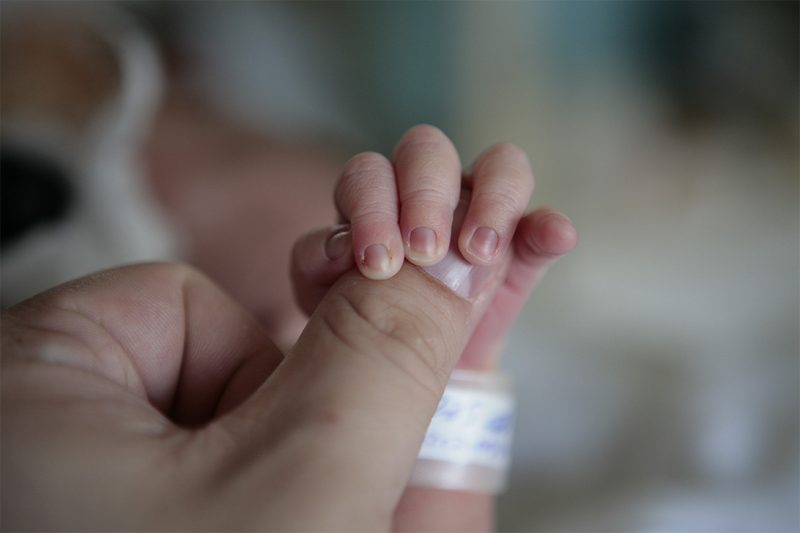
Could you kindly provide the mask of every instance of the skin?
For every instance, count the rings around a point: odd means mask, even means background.
[[[463,299],[410,260],[377,272],[363,262],[363,251],[372,243],[408,256],[406,234],[425,223],[446,243],[460,187],[453,145],[434,127],[413,128],[399,143],[392,166],[374,154],[357,156],[346,165],[335,196],[346,225],[305,234],[294,246],[292,272],[295,292],[303,309],[312,314],[297,343],[285,355],[273,345],[266,330],[250,313],[197,270],[177,264],[152,264],[119,268],[66,284],[8,310],[2,320],[2,525],[4,529],[401,530],[490,530],[493,500],[483,495],[405,487],[419,445],[451,371],[457,365],[490,370],[495,365],[497,348],[532,288],[553,261],[575,245],[576,234],[567,217],[548,209],[521,216],[532,187],[532,175],[519,149],[504,144],[488,149],[465,178],[473,194],[456,242],[467,247],[476,227],[492,227],[498,232],[497,250],[486,259],[463,254],[471,262],[491,265],[497,273],[478,295]],[[396,188],[379,185],[391,168]]]

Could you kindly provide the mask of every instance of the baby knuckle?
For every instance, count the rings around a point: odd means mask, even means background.
[[[443,205],[448,206],[452,203],[449,192],[433,185],[438,181],[433,177],[426,178],[424,177],[419,180],[430,185],[418,187],[412,190],[404,191],[400,199],[402,203],[412,203],[424,206],[434,207]]]
[[[492,210],[503,213],[516,213],[525,207],[519,194],[502,188],[483,192],[480,196],[480,202],[488,206]]]
[[[360,199],[355,204],[351,218],[351,224],[354,226],[369,226],[388,223],[394,220],[396,211],[387,203],[376,200],[371,201]]]

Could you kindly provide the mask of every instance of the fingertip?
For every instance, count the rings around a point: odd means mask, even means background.
[[[577,232],[571,220],[565,215],[559,212],[553,211],[544,218],[540,225],[537,235],[537,240],[542,251],[551,255],[564,255],[574,248],[577,243]]]
[[[578,238],[577,232],[570,218],[558,211],[548,208],[541,208],[523,218],[519,226],[522,241],[527,249],[536,256],[549,257],[556,257],[566,254],[576,246]]]
[[[404,254],[395,249],[396,247],[392,246],[388,247],[384,244],[380,243],[374,243],[365,247],[361,253],[356,258],[356,263],[360,272],[369,279],[376,280],[386,280],[392,278],[401,268],[404,258]]]
[[[422,143],[442,143],[446,148],[457,156],[457,152],[453,143],[447,135],[439,128],[430,124],[422,123],[414,126],[407,130],[395,146],[392,153],[393,160],[398,157],[401,151],[405,149],[410,145]]]
[[[358,269],[366,278],[374,280],[384,280],[393,277],[401,268],[404,258],[404,250],[400,230],[396,220],[386,220],[375,217],[352,223],[353,233],[353,258]]]
[[[468,230],[463,230],[459,238],[459,248],[464,258],[474,265],[485,266],[492,264],[498,256],[502,255],[503,247],[503,242],[497,230],[489,226],[481,226]]]
[[[410,231],[404,243],[405,256],[408,261],[418,266],[423,267],[430,266],[439,263],[444,257],[448,251],[451,233],[449,229],[450,221],[448,221],[446,227],[442,226],[438,230],[427,226],[418,226]]]
[[[454,213],[454,219],[453,230],[457,232],[457,244],[459,251],[465,260],[471,264],[478,266],[488,266],[495,262],[496,258],[503,255],[508,244],[503,238],[501,233],[496,230],[493,225],[481,225],[476,217],[474,207],[471,203],[473,196],[470,190],[462,190],[460,201]]]

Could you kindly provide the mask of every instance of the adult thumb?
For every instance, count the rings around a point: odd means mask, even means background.
[[[365,279],[355,269],[341,277],[319,304],[296,345],[262,388],[227,421],[245,429],[246,452],[262,459],[266,449],[282,458],[280,469],[267,460],[259,461],[264,470],[252,469],[253,483],[282,476],[281,494],[273,497],[285,499],[287,511],[296,495],[308,506],[319,504],[327,510],[323,518],[315,513],[270,518],[270,523],[293,528],[328,529],[387,528],[393,511],[406,484],[427,427],[444,390],[448,377],[504,272],[502,267],[474,267],[462,260],[455,249],[450,254],[431,274],[407,262],[392,279],[380,281]]]

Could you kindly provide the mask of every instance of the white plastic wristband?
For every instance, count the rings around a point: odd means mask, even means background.
[[[510,383],[507,377],[500,374],[469,371],[457,369],[453,373],[425,436],[410,480],[409,485],[452,490],[462,490],[495,494],[503,491],[506,485],[513,429],[514,402],[510,392]]]

